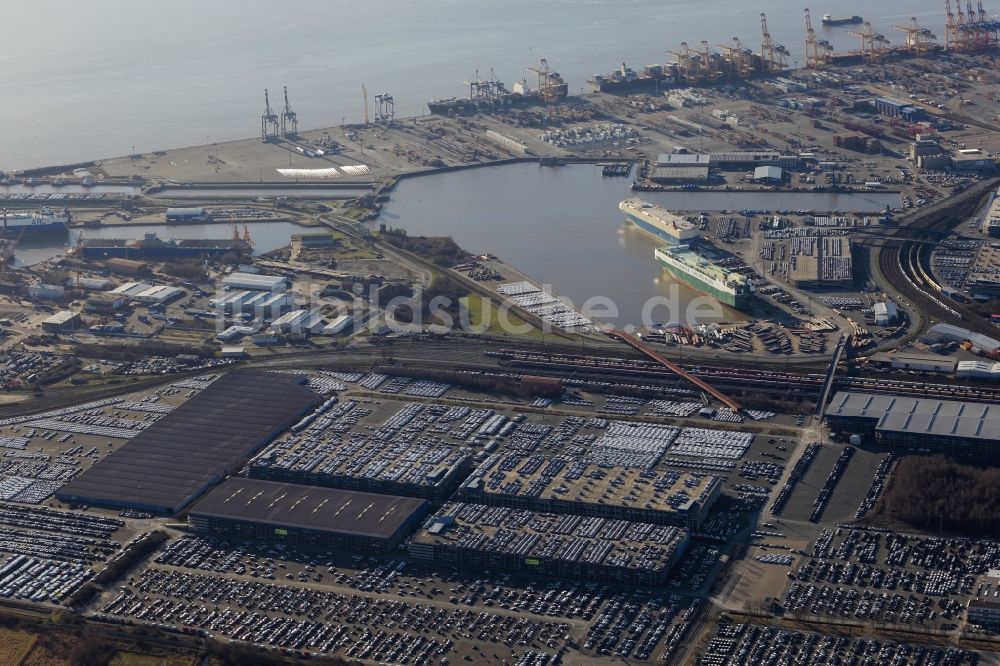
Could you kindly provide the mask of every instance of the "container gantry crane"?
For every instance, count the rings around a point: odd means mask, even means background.
[[[741,79],[749,78],[752,69],[747,50],[738,38],[734,36],[729,44],[717,44],[717,48],[721,49],[723,53],[723,58],[726,65],[726,74],[731,77]]]
[[[269,94],[267,89],[265,89],[265,110],[261,117],[261,132],[262,140],[270,142],[277,140],[280,134],[280,123],[278,115],[274,112],[269,103]]]
[[[850,34],[859,38],[861,46],[860,54],[865,61],[872,62],[881,60],[889,41],[880,33],[875,32],[870,22],[865,22],[862,31],[849,31]]]
[[[906,33],[906,46],[909,51],[916,55],[924,55],[935,47],[933,43],[937,37],[928,29],[921,26],[916,17],[911,17],[909,24],[893,26],[893,29],[902,31]]]
[[[832,56],[833,48],[829,41],[819,39],[812,25],[810,11],[807,7],[804,11],[805,19],[806,37],[805,44],[806,66],[815,69],[820,69],[831,62]]]
[[[285,137],[297,137],[297,115],[291,108],[288,97],[287,86],[284,86],[284,108],[281,114],[280,123],[281,121],[281,134]]]
[[[785,47],[775,42],[769,32],[765,13],[760,14],[762,31],[761,58],[766,74],[777,74],[787,67],[787,62],[788,52]]]

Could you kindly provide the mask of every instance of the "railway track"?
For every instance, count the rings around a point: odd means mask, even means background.
[[[982,199],[996,185],[996,181],[988,181],[952,199],[949,206],[942,206],[919,216],[888,239],[876,251],[876,260],[879,271],[887,283],[886,287],[894,290],[910,301],[920,312],[923,322],[914,335],[919,334],[929,326],[932,319],[955,324],[986,335],[996,335],[996,330],[992,325],[963,304],[947,299],[940,293],[940,287],[932,277],[930,258],[934,244],[944,232],[949,231],[978,209]]]
[[[834,383],[838,390],[885,394],[897,394],[905,396],[996,404],[1000,403],[1000,389],[979,386],[937,383],[933,384],[915,381],[896,380],[881,378],[842,377]]]

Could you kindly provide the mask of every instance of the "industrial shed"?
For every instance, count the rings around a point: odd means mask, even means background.
[[[429,509],[427,500],[266,481],[238,477],[229,479],[206,495],[189,513],[189,522],[195,531],[203,534],[241,539],[260,539],[360,551],[385,553],[396,547],[419,526]]]
[[[161,514],[175,514],[215,484],[244,465],[251,456],[321,400],[306,386],[304,376],[260,371],[238,370],[226,374],[63,487],[56,495],[61,501],[118,508],[131,508]]]
[[[1000,406],[989,404],[850,392],[837,392],[826,411],[827,420],[833,430],[842,434],[856,434],[882,445],[929,450],[939,452],[972,453],[994,456],[1000,453]]]

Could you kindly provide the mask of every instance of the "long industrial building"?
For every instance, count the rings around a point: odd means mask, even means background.
[[[1000,406],[981,403],[952,401],[850,392],[838,392],[825,412],[828,422],[833,431],[846,435],[858,435],[882,445],[946,452],[996,455],[1000,446]]]
[[[175,514],[215,484],[244,465],[252,455],[322,400],[306,386],[305,376],[237,369],[217,379],[200,392],[60,489],[56,498],[69,503],[136,509],[161,514]]]
[[[512,572],[648,585],[663,585],[688,546],[690,534],[683,528],[594,517],[540,513],[524,510],[450,502],[425,522],[424,527],[409,543],[408,550],[413,558],[471,567],[480,570],[497,568]]]
[[[456,498],[468,502],[545,512],[591,516],[656,524],[679,526],[694,530],[700,527],[721,490],[722,482],[718,477],[677,472],[672,470],[653,472],[644,469],[606,466],[571,459],[497,454],[487,458],[459,488]]]
[[[426,500],[281,483],[234,477],[215,488],[196,504],[189,514],[189,523],[197,533],[236,539],[258,539],[355,551],[385,553],[392,550],[417,529],[429,510],[429,504]]]

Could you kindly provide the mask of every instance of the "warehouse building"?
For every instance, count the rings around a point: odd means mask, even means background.
[[[144,304],[161,305],[175,300],[183,295],[184,291],[176,287],[164,285],[156,285],[132,295],[133,299]]]
[[[688,182],[708,182],[710,170],[710,156],[706,154],[680,153],[660,155],[658,159],[651,178],[655,182],[666,184]]]
[[[112,315],[120,309],[124,307],[128,300],[124,295],[117,293],[96,292],[90,295],[87,299],[84,306],[84,310],[91,313],[105,315]]]
[[[960,361],[957,366],[957,376],[975,379],[983,381],[1000,381],[1000,362],[993,363],[985,361]]]
[[[673,470],[653,472],[638,468],[615,467],[562,458],[494,454],[485,460],[459,488],[455,498],[463,501],[535,511],[598,517],[698,529],[721,491],[722,483],[719,477],[678,472]]]
[[[427,500],[232,477],[209,492],[189,513],[189,523],[196,533],[238,540],[251,539],[370,553],[389,553],[419,527],[430,509]]]
[[[289,279],[285,277],[264,275],[247,273],[241,273],[237,272],[226,276],[221,280],[224,286],[231,289],[240,289],[245,290],[277,292],[286,290],[289,286]]]
[[[982,334],[949,324],[939,323],[931,327],[931,333],[950,341],[966,344],[975,352],[992,359],[1000,359],[1000,341]]]
[[[30,300],[61,300],[65,298],[65,289],[62,285],[42,284],[35,284],[28,287],[27,293]]]
[[[874,304],[873,309],[875,324],[879,326],[888,326],[896,322],[899,316],[897,306],[891,302],[880,302]]]
[[[97,278],[82,277],[78,278],[69,278],[66,282],[66,287],[77,287],[92,291],[103,291],[108,290],[114,287],[114,283],[109,278]]]
[[[54,313],[43,321],[41,325],[43,330],[50,333],[58,333],[75,330],[80,327],[81,322],[80,313],[66,310]]]
[[[827,421],[832,430],[843,435],[859,435],[870,442],[882,445],[945,452],[997,455],[1000,438],[1000,406],[981,403],[953,401],[850,392],[837,392],[826,411]]]
[[[220,310],[225,314],[236,315],[241,313],[250,314],[260,318],[276,319],[294,306],[294,297],[290,294],[282,292],[273,293],[266,291],[241,290],[227,293],[222,297],[210,300],[209,304],[213,309]]]
[[[347,330],[353,321],[353,317],[350,315],[340,315],[321,329],[321,334],[332,336],[337,335]]]
[[[710,165],[714,168],[729,170],[740,170],[755,169],[761,166],[775,166],[784,169],[793,170],[799,168],[800,158],[796,155],[783,155],[777,152],[767,151],[729,151],[710,154]]]
[[[305,376],[252,370],[234,370],[215,380],[197,394],[69,482],[56,493],[58,500],[69,503],[133,509],[161,514],[175,514],[227,475],[235,472],[276,435],[290,426],[321,400],[307,387]]]
[[[133,298],[138,294],[148,290],[153,286],[149,284],[137,282],[127,282],[117,287],[110,292],[112,294],[121,295],[129,299]]]
[[[276,333],[296,335],[313,335],[321,333],[327,322],[317,313],[303,309],[299,309],[287,313],[274,320],[271,325],[271,329]]]
[[[427,521],[408,546],[409,555],[416,559],[469,567],[479,571],[493,569],[565,578],[578,578],[613,583],[663,585],[688,546],[689,535],[687,530],[673,526],[656,525],[604,518],[532,512],[527,510],[450,502]]]
[[[753,178],[754,183],[775,184],[780,184],[783,180],[783,171],[780,167],[772,166],[755,167]]]
[[[917,122],[926,118],[926,112],[924,108],[912,105],[912,104],[890,98],[877,98],[871,103],[878,113],[892,117],[899,117],[911,122]]]
[[[895,369],[910,370],[920,372],[944,373],[949,374],[955,372],[957,362],[955,358],[931,354],[923,354],[911,352],[903,352],[891,353],[879,352],[871,355],[870,361],[874,364]]]
[[[976,598],[968,600],[967,615],[968,623],[992,629],[1000,628],[1000,601],[986,598]]]

